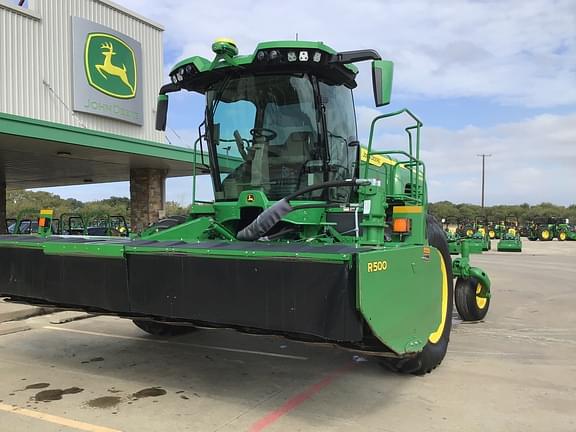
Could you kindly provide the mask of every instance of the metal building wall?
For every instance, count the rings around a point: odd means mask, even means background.
[[[163,80],[163,66],[162,27],[137,15],[108,0],[29,0],[29,8],[19,11],[17,7],[9,7],[6,0],[0,0],[0,112],[7,113],[118,134],[151,141],[164,142],[164,135],[154,130],[156,97]],[[142,83],[144,110],[144,126],[139,126],[101,117],[72,111],[72,68],[71,59],[72,49],[71,16],[77,16],[111,28],[138,40],[142,47]]]

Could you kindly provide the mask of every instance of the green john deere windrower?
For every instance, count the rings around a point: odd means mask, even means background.
[[[457,277],[456,298],[464,320],[484,317],[490,300],[490,280],[484,271],[469,265],[467,252],[452,262],[441,225],[427,214],[428,206],[424,164],[420,159],[421,122],[407,109],[374,118],[366,147],[358,142],[352,91],[356,86],[357,62],[371,60],[375,106],[389,104],[392,81],[392,62],[382,60],[375,50],[337,52],[321,42],[287,41],[260,43],[253,54],[241,55],[231,40],[217,40],[212,46],[216,58],[212,60],[196,56],[183,60],[171,70],[171,83],[161,87],[157,112],[157,129],[165,129],[169,93],[185,90],[206,95],[205,119],[199,131],[197,166],[211,173],[215,198],[210,204],[194,202],[186,219],[159,222],[137,238],[64,237],[44,234],[0,237],[0,294],[18,302],[57,305],[130,317],[141,329],[160,336],[200,327],[226,327],[257,333],[282,335],[311,342],[327,342],[381,358],[385,365],[401,372],[423,374],[437,367],[446,353],[452,323],[453,277]],[[380,121],[399,114],[407,118],[407,149],[376,150],[374,129]]]

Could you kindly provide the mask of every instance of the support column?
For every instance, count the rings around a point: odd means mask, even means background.
[[[131,228],[133,233],[138,233],[153,223],[164,217],[165,199],[165,189],[166,171],[161,169],[141,168],[135,168],[130,171],[131,223]]]
[[[0,172],[0,234],[7,234],[6,217],[6,185],[3,173]]]

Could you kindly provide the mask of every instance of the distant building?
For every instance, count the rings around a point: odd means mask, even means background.
[[[6,23],[0,31],[0,231],[5,227],[5,189],[27,188],[131,180],[132,223],[138,230],[163,214],[165,177],[192,175],[193,153],[189,150],[164,144],[164,135],[154,129],[156,96],[163,81],[163,27],[109,0],[29,0],[24,8],[5,0],[0,0],[0,22]]]

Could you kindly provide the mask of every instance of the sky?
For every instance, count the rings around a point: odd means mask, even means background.
[[[374,108],[369,63],[361,65],[355,97],[360,138],[365,140],[371,119],[378,113],[407,107],[421,118],[424,124],[421,156],[427,167],[430,201],[448,200],[455,202],[480,203],[481,177],[481,153],[492,154],[486,160],[486,205],[551,202],[564,205],[576,203],[576,3],[572,0],[445,0],[441,1],[335,0],[294,0],[287,2],[256,0],[221,1],[215,4],[174,0],[116,0],[123,6],[164,25],[165,72],[179,60],[192,55],[202,55],[212,59],[211,44],[218,36],[235,39],[241,53],[251,53],[259,41],[295,39],[323,41],[338,51],[373,48],[395,64],[392,104],[383,110]],[[201,117],[202,97],[180,94],[171,99],[168,138],[172,144],[190,146]],[[129,194],[128,185],[123,183],[46,189],[62,196],[88,200]],[[168,179],[167,198],[187,205],[191,198],[191,178]],[[402,121],[378,131],[378,148],[395,148],[407,143],[400,134]],[[199,181],[199,196],[206,199],[211,195],[209,181],[204,178]]]

